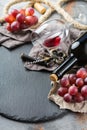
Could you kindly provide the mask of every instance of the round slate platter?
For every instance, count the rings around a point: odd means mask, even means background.
[[[49,74],[51,73],[45,72],[29,71],[24,68],[24,65],[20,57],[20,55],[23,51],[24,52],[28,54],[32,46],[33,45],[26,45],[22,46],[10,51],[7,49],[3,47],[0,47],[0,111],[1,115],[5,116],[5,117],[19,121],[30,122],[35,122],[44,121],[57,118],[63,116],[63,115],[68,112],[64,110],[60,110],[58,106],[53,103],[54,102],[49,101],[47,97],[50,89],[50,85]]]

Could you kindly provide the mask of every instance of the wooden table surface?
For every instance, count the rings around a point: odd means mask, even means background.
[[[46,122],[42,123],[44,122],[35,123],[31,124],[32,123],[22,123],[7,119],[7,118],[0,116],[0,130],[87,130],[87,114],[82,114],[70,112],[70,113],[63,116],[63,117],[50,121]],[[0,16],[2,16],[2,12],[4,5],[10,1],[11,0],[1,0],[0,5]],[[72,11],[68,8],[70,7],[66,8],[68,11]],[[83,8],[82,6],[81,10]]]

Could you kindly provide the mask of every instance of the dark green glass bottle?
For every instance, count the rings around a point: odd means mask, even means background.
[[[75,39],[77,40],[73,42],[68,51],[68,57],[60,66],[56,68],[50,76],[50,78],[52,81],[56,81],[61,78],[62,78],[63,75],[69,70],[70,70],[71,66],[72,67],[77,63],[79,65],[85,65],[87,62],[87,32],[86,32],[82,35],[77,39]]]

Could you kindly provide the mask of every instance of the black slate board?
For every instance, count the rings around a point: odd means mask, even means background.
[[[48,94],[50,89],[50,85],[49,74],[50,73],[42,71],[44,72],[29,71],[24,68],[23,63],[20,57],[20,55],[22,52],[26,52],[28,55],[28,53],[32,46],[27,44],[21,47],[19,47],[11,51],[10,51],[3,47],[0,47],[0,111],[1,115],[5,116],[8,118],[13,119],[18,121],[31,122],[35,122],[44,121],[57,118],[62,116],[66,113],[68,113],[64,110],[61,110],[52,102],[47,99]]]

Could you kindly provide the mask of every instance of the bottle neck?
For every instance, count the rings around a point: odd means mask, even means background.
[[[56,81],[56,79],[58,79],[62,78],[63,75],[69,70],[70,70],[70,67],[71,69],[73,65],[76,64],[77,60],[76,56],[75,58],[73,54],[71,54],[62,64],[53,71],[53,75],[50,75],[50,79],[54,81]],[[57,78],[55,78],[54,74],[56,74]]]

